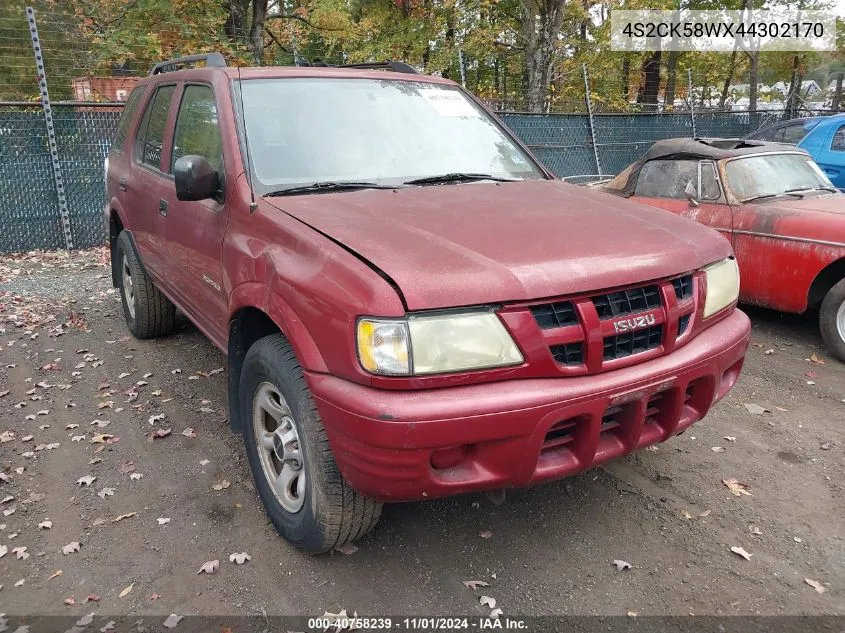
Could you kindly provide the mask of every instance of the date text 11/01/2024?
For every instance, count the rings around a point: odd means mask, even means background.
[[[372,617],[352,617],[345,618],[328,617],[312,618],[308,619],[308,628],[312,631],[352,630],[357,631],[399,630],[416,631],[478,630],[528,630],[527,624],[523,619],[503,617],[410,617],[406,618]]]

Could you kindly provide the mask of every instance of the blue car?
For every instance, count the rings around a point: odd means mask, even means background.
[[[764,127],[747,136],[748,139],[765,140],[794,144],[808,152],[836,187],[845,192],[845,114],[813,117],[791,120]]]

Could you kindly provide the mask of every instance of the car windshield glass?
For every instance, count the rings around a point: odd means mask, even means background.
[[[328,182],[368,182],[383,185],[399,185],[411,180],[461,173],[489,175],[493,178],[511,180],[536,179],[545,177],[527,155],[514,144],[491,117],[455,87],[421,82],[397,80],[286,78],[242,80],[244,117],[256,186],[259,193],[275,192],[289,187]],[[461,183],[467,180],[447,178],[443,184]]]
[[[833,185],[810,157],[802,154],[764,154],[729,161],[726,166],[727,181],[735,196],[740,200],[748,200],[761,197],[773,197],[798,191],[820,189],[832,189]]]

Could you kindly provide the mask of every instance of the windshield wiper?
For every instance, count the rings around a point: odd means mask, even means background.
[[[478,181],[487,180],[498,182],[515,182],[515,179],[497,177],[489,174],[477,173],[450,173],[418,178],[406,181],[402,184],[408,185],[441,184]]]
[[[822,186],[811,186],[809,187],[798,187],[785,190],[784,194],[785,193],[790,193],[808,191],[816,191],[816,190],[832,192],[838,192],[838,189],[832,187]]]
[[[784,192],[765,194],[741,200],[740,202],[744,204],[750,202],[778,197],[784,195],[789,195],[795,197],[802,200],[804,196],[796,191],[784,191]]]
[[[344,191],[364,189],[394,189],[395,187],[391,185],[384,185],[372,182],[329,182],[320,182],[304,185],[299,185],[273,191],[263,194],[266,196],[279,196],[319,192]]]

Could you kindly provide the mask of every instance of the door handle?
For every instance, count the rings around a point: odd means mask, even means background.
[[[125,191],[127,190],[127,186],[126,179],[124,178],[120,178],[118,184],[120,191]]]
[[[166,200],[162,199],[160,199],[159,204],[159,214],[164,217],[168,216],[167,215],[168,209],[168,204]]]

